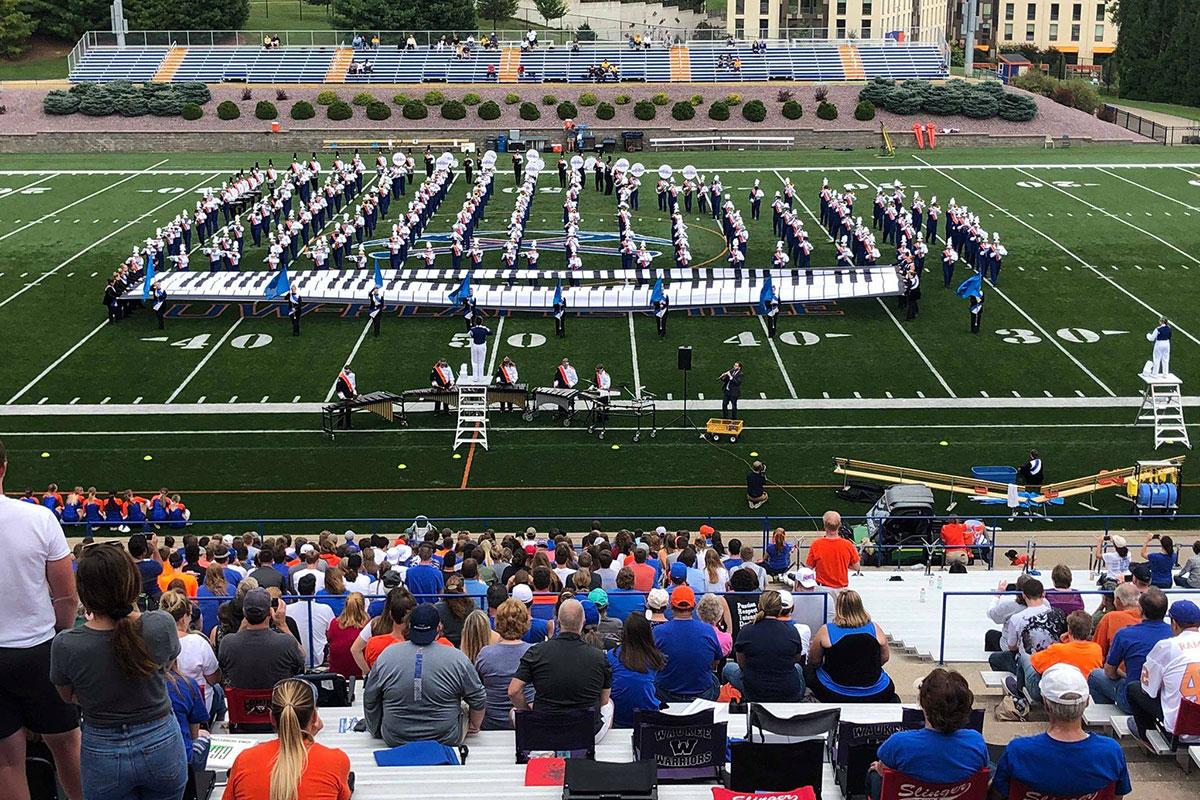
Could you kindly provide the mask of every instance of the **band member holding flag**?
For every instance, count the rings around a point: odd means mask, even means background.
[[[381,315],[383,303],[379,285],[373,287],[368,296],[369,317],[371,324],[374,337],[380,337]]]
[[[557,284],[555,294],[553,300],[552,313],[555,324],[555,334],[557,338],[565,338],[565,310],[567,305],[562,292],[561,279]]]
[[[445,359],[441,358],[433,365],[430,375],[431,386],[434,390],[449,391],[454,388],[454,373]],[[434,413],[444,412],[449,414],[449,404],[439,402],[436,398],[433,402],[433,409]]]
[[[970,318],[970,332],[977,335],[980,331],[984,301],[984,295],[981,273],[975,272],[956,288],[956,295],[967,300]]]
[[[560,364],[556,369],[553,381],[554,388],[574,388],[578,382],[578,374],[567,358],[563,358]]]
[[[759,311],[765,317],[768,338],[774,339],[776,333],[777,317],[780,305],[774,288],[771,274],[767,272],[764,283],[760,292]]]
[[[472,295],[471,284],[471,272],[468,271],[459,287],[448,294],[449,303],[460,305],[468,331],[469,331],[477,314],[476,309],[476,303]]]
[[[662,278],[658,278],[652,291],[650,300],[650,304],[656,318],[657,328],[659,338],[665,338],[666,334],[666,318],[669,305],[669,298],[663,288],[663,283]]]
[[[289,290],[287,302],[288,306],[288,313],[291,319],[292,323],[293,336],[297,338],[300,334],[300,319],[302,311],[302,303],[297,291],[293,288]]]
[[[355,374],[351,369],[349,364],[346,364],[340,372],[335,383],[335,394],[344,400],[351,400],[357,396],[357,387]]]
[[[496,382],[499,387],[509,389],[513,388],[518,384],[519,376],[517,365],[513,362],[509,356],[505,356],[502,360],[495,376]],[[501,411],[506,412],[516,410],[516,407],[511,403],[505,402],[501,404]]]
[[[151,285],[151,292],[153,299],[152,307],[157,319],[158,330],[165,330],[165,325],[164,321],[165,305],[167,295],[160,282],[156,281]]]

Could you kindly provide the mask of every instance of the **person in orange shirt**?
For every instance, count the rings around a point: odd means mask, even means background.
[[[183,557],[177,550],[169,555],[167,562],[163,564],[163,573],[157,577],[158,586],[163,593],[167,592],[171,583],[176,580],[180,580],[184,585],[185,592],[189,598],[195,598],[198,590],[198,582],[196,574],[182,570]]]
[[[350,760],[343,751],[315,743],[315,736],[322,728],[313,687],[307,681],[291,678],[276,683],[272,693],[270,715],[278,737],[243,751],[235,760],[230,770],[224,796],[230,800],[262,800],[266,798],[282,797],[297,800],[347,800],[351,797]]]
[[[966,526],[956,518],[950,518],[943,526],[941,530],[941,539],[944,546],[944,557],[946,563],[959,562],[965,565],[969,564],[970,558],[970,551],[966,548],[967,542],[967,535]]]
[[[648,592],[655,587],[658,574],[654,567],[647,563],[648,549],[640,546],[634,551],[634,563],[628,566],[634,574],[634,590],[641,592]]]
[[[837,511],[827,511],[823,516],[824,536],[811,543],[806,565],[815,570],[817,582],[824,587],[842,590],[848,586],[849,568],[858,568],[860,561],[858,550],[852,542],[840,536],[841,518]]]
[[[1101,647],[1102,654],[1106,657],[1116,632],[1125,627],[1142,622],[1139,600],[1141,592],[1133,583],[1121,583],[1114,592],[1114,600],[1115,610],[1104,615],[1096,626],[1094,641]]]
[[[1068,664],[1076,668],[1086,677],[1094,670],[1102,668],[1104,659],[1100,646],[1090,639],[1092,632],[1092,623],[1090,615],[1084,611],[1075,611],[1067,616],[1067,632],[1062,635],[1061,641],[1033,654],[1030,658],[1030,662],[1039,677],[1026,683],[1026,689],[1035,703],[1040,701],[1040,676],[1055,664]]]

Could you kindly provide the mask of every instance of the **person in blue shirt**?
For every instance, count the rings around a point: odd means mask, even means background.
[[[331,608],[336,618],[345,608],[347,593],[342,571],[340,567],[331,566],[325,571],[324,588],[315,593],[317,601]]]
[[[787,542],[785,528],[779,527],[774,530],[772,540],[765,548],[765,557],[761,565],[771,577],[776,577],[787,572],[791,566],[791,559],[794,546]]]
[[[981,733],[969,727],[974,698],[966,680],[961,674],[939,668],[934,670],[922,680],[919,689],[919,703],[925,717],[925,727],[919,730],[901,731],[893,734],[878,748],[878,760],[872,764],[867,780],[869,798],[879,800],[882,786],[882,770],[887,767],[913,779],[929,783],[956,783],[966,781],[988,766],[988,750]]]
[[[210,742],[207,732],[201,732],[200,725],[209,723],[209,713],[205,706],[204,697],[196,681],[179,673],[175,662],[171,662],[166,669],[166,685],[173,712],[182,732],[184,752],[189,764],[194,768],[203,769],[206,763]]]
[[[666,659],[655,645],[652,628],[643,615],[630,614],[625,620],[622,630],[621,646],[606,653],[612,669],[611,699],[614,704],[614,728],[634,728],[635,712],[639,710],[657,710],[662,705],[656,694],[655,682],[659,672],[666,665]]]
[[[408,568],[405,580],[410,592],[417,598],[418,602],[436,602],[438,594],[442,593],[444,586],[444,580],[441,569],[433,564],[434,544],[427,542],[422,542],[418,547],[419,563]]]
[[[478,562],[472,558],[463,559],[460,572],[464,580],[464,588],[466,593],[472,597],[479,610],[487,611],[487,602],[488,584],[478,579]]]
[[[631,615],[644,615],[645,607],[645,596],[634,589],[634,575],[631,569],[627,567],[623,567],[618,571],[616,579],[617,588],[607,592],[609,601],[608,610],[608,616],[623,622]]]
[[[1113,783],[1117,800],[1131,792],[1131,782],[1123,750],[1115,739],[1083,731],[1083,715],[1089,701],[1087,681],[1076,667],[1065,663],[1052,666],[1043,674],[1040,686],[1043,704],[1049,717],[1048,731],[1038,735],[1013,739],[1005,749],[995,770],[989,796],[993,800],[1007,800],[1014,780],[1035,792],[1054,796],[1073,797],[1099,791]]]
[[[1092,701],[1099,704],[1116,704],[1125,715],[1132,713],[1127,697],[1126,690],[1129,681],[1139,681],[1146,658],[1155,644],[1172,636],[1171,626],[1164,621],[1168,607],[1168,598],[1159,588],[1151,587],[1139,597],[1139,604],[1142,616],[1141,622],[1120,629],[1113,637],[1103,668],[1092,671],[1088,678],[1088,684]]]
[[[529,628],[522,637],[522,641],[533,644],[545,641],[554,635],[554,619],[549,620],[533,617],[531,612]],[[516,584],[512,591],[512,598],[521,602],[531,611],[533,607],[533,591],[527,584]],[[548,604],[551,609],[555,607]]]
[[[1170,536],[1160,536],[1156,534],[1148,534],[1141,550],[1141,556],[1151,567],[1151,585],[1161,589],[1171,589],[1173,585],[1173,570],[1177,565],[1177,556],[1173,540]],[[1158,540],[1159,552],[1149,552],[1151,544],[1154,540]]]
[[[698,698],[715,701],[720,690],[715,675],[715,665],[723,655],[712,626],[692,616],[696,606],[695,594],[689,586],[679,585],[674,588],[669,599],[673,617],[669,620],[653,629],[654,643],[668,660],[665,667],[659,671],[656,680],[657,697],[665,702],[677,702],[686,703]]]
[[[740,539],[734,538],[728,544],[728,552],[729,556],[723,560],[723,565],[727,570],[731,572],[742,564],[742,560],[740,557],[740,553],[742,545]]]

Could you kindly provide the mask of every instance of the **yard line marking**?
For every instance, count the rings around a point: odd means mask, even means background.
[[[699,400],[703,400],[704,396],[702,392],[698,392],[697,395],[697,399]]]
[[[628,315],[628,323],[629,337],[631,352],[635,397],[641,397],[642,387],[640,377],[640,368],[637,350],[633,312],[629,310]]]
[[[111,396],[107,396],[101,400],[101,405],[107,405],[111,400]]]
[[[265,404],[268,400],[269,399],[269,395],[267,396],[263,396],[261,402]]]
[[[1018,217],[969,187],[943,172],[940,168],[934,167],[919,157],[915,158],[941,174],[947,179],[956,184],[969,193],[988,203],[996,209],[1038,234],[1053,244],[1122,293],[1160,319],[1167,316],[1150,305],[1101,272],[1095,265],[1090,264],[1082,258],[1039,229],[1026,223]],[[1200,339],[1173,323],[1173,328],[1195,343],[1200,345]],[[1113,270],[1118,269],[1113,264]]]
[[[203,404],[207,398],[207,396],[206,395],[202,395],[197,399],[196,403],[199,404]]]
[[[73,406],[77,404],[80,399],[80,397],[74,397],[68,404]]]
[[[299,402],[301,397],[300,395],[297,395],[293,398],[292,403],[295,404]]]
[[[138,404],[142,401],[143,397],[139,396],[134,399],[133,404]]]
[[[178,202],[178,198],[172,198],[157,206],[134,220],[130,221],[89,245],[54,268],[23,287],[8,297],[0,301],[0,309],[29,289],[41,283],[42,280],[55,274],[81,256],[103,243],[130,226],[154,214],[169,204]],[[217,177],[222,173],[209,173],[209,178],[193,187],[189,192],[195,191],[204,185],[213,178]],[[91,277],[96,277],[97,272],[93,272]]]
[[[40,223],[98,195],[103,193],[146,173],[146,169],[142,171],[133,173],[122,179],[90,194],[74,201],[54,211],[48,213],[37,219],[33,220],[10,232],[0,235],[0,242],[36,224]],[[166,163],[170,159],[165,159],[147,169]]]
[[[793,400],[798,397],[791,379],[786,369],[774,339],[767,335],[768,330],[767,325],[763,316],[757,315],[763,331],[767,338],[767,342],[773,354],[790,396]]]
[[[495,367],[497,355],[499,348],[506,316],[500,315],[498,323],[493,346],[487,369],[487,376],[491,376],[495,374]]]
[[[106,319],[49,365],[33,379],[8,400],[8,404],[14,403],[41,380],[81,347],[110,322]]]
[[[0,195],[0,199],[15,196],[23,192],[55,177],[52,173],[33,182],[5,194]],[[15,221],[19,223],[20,219]]]
[[[37,405],[43,405],[47,402],[49,398],[47,397],[43,397],[38,401]]]
[[[228,339],[244,319],[244,317],[238,317],[216,344],[204,357],[167,399],[166,403],[171,404],[187,386],[219,349]],[[199,402],[203,401],[202,397]]]
[[[362,330],[349,355],[344,363],[348,365],[351,364],[372,325],[372,320],[368,318]],[[336,376],[325,397],[324,402],[329,403],[335,393],[338,379]]]
[[[236,403],[237,399],[238,399],[238,395],[232,395],[229,400],[228,402],[231,403]]]

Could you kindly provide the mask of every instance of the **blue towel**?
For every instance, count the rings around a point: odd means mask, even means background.
[[[374,755],[377,765],[381,767],[430,766],[459,765],[460,761],[456,749],[435,741],[419,741],[398,746],[390,749],[375,751]]]

